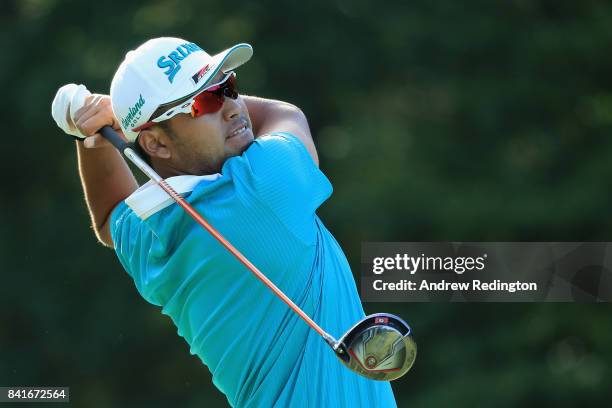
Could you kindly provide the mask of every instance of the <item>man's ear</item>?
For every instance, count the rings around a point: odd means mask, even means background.
[[[169,139],[165,132],[157,126],[143,130],[142,131],[138,138],[138,142],[143,150],[151,157],[154,157],[162,159],[171,159],[171,152],[168,146]]]

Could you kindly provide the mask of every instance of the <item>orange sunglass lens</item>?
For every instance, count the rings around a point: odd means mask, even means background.
[[[192,116],[195,117],[210,113],[214,113],[220,110],[223,105],[223,96],[208,92],[205,91],[195,97],[195,100],[192,106]]]

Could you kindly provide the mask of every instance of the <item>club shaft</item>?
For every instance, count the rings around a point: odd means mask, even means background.
[[[148,177],[157,184],[178,204],[199,224],[205,229],[222,245],[233,255],[277,296],[293,310],[297,314],[331,346],[337,345],[337,341],[331,335],[326,332],[316,323],[298,306],[288,297],[235,247],[227,240],[212,226],[178,193],[145,162],[136,153],[112,128],[107,126],[100,130],[103,135]]]

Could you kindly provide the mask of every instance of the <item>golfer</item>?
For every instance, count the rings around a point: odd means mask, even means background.
[[[304,113],[290,103],[239,95],[235,70],[252,57],[252,47],[243,43],[211,56],[194,43],[176,38],[155,38],[128,53],[112,79],[110,95],[87,95],[83,87],[72,90],[75,101],[80,96],[85,104],[79,109],[54,102],[54,118],[65,131],[76,136],[80,176],[95,232],[101,243],[113,249],[141,295],[171,318],[190,349],[209,368],[215,385],[225,394],[232,407],[391,407],[396,406],[390,384],[362,378],[344,367],[325,342],[208,233],[201,228],[152,181],[139,187],[127,164],[116,149],[96,132],[108,124],[134,145],[142,157],[212,225],[325,330],[337,338],[364,316],[350,267],[338,243],[315,213],[332,192],[331,184],[318,167],[317,154]]]

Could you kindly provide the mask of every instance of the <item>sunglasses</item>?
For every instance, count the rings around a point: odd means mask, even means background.
[[[157,123],[167,120],[181,113],[189,114],[194,118],[206,114],[218,112],[222,108],[225,98],[237,99],[238,95],[236,88],[236,74],[233,72],[229,72],[218,82],[209,86],[203,91],[180,105],[175,106],[153,119],[150,120],[138,127],[133,129],[134,132],[138,132],[152,126]]]

